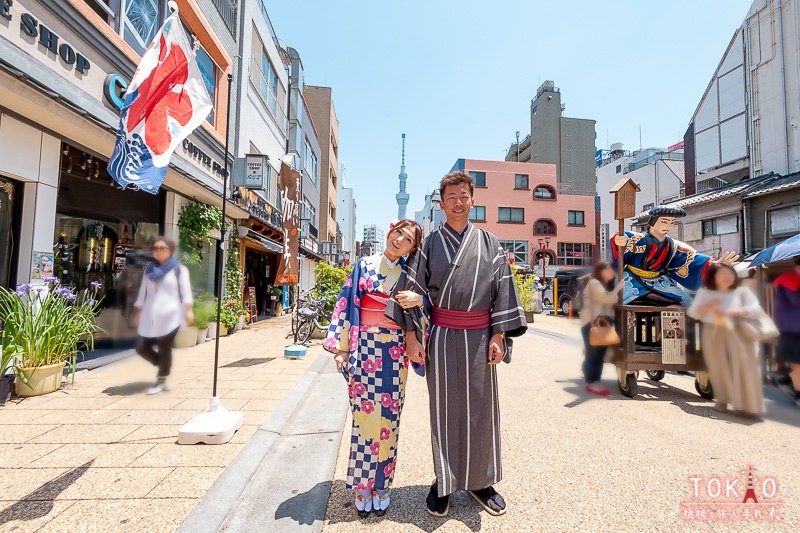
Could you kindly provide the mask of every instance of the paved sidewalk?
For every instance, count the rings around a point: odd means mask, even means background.
[[[0,531],[137,531],[174,531],[322,351],[317,342],[304,360],[285,360],[282,355],[289,330],[289,316],[266,320],[220,341],[220,363],[218,392],[226,409],[244,412],[244,425],[229,444],[218,446],[180,446],[175,443],[180,426],[209,405],[213,367],[214,341],[192,348],[174,351],[173,373],[167,392],[150,398],[143,393],[154,381],[155,369],[137,356],[77,376],[74,384],[47,396],[11,401],[0,409]]]
[[[506,516],[490,517],[465,492],[457,493],[452,499],[448,518],[435,518],[426,513],[424,501],[433,478],[426,381],[410,373],[400,427],[398,460],[390,510],[384,518],[359,519],[354,509],[352,492],[345,488],[350,420],[345,426],[324,527],[326,533],[360,531],[395,533],[399,531],[554,531],[797,531],[800,527],[800,471],[796,468],[797,443],[800,439],[800,412],[771,387],[765,387],[768,411],[759,422],[714,412],[712,403],[695,394],[692,377],[668,374],[661,384],[639,378],[640,395],[631,400],[618,393],[613,365],[605,365],[603,384],[611,389],[611,397],[600,398],[585,394],[581,377],[582,347],[577,323],[538,315],[528,334],[515,342],[513,363],[498,366],[504,479],[496,486],[509,502]],[[688,523],[681,521],[680,502],[691,498],[690,475],[733,475],[751,463],[760,475],[777,478],[784,520],[780,523],[734,522]]]

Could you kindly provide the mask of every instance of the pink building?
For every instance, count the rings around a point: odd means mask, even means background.
[[[515,264],[523,263],[534,266],[536,274],[540,273],[542,254],[546,254],[547,264],[563,269],[592,266],[595,251],[596,233],[595,196],[558,194],[555,164],[528,163],[459,159],[452,170],[463,169],[475,179],[475,202],[470,218],[475,225],[496,235],[504,248],[514,252]],[[541,252],[539,240],[551,239]]]

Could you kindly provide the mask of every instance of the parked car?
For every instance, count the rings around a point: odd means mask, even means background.
[[[571,270],[559,270],[553,279],[549,280],[547,287],[544,292],[544,296],[543,301],[545,306],[550,306],[554,304],[553,289],[553,280],[558,279],[558,302],[559,312],[565,315],[569,313],[570,302],[572,303],[573,313],[579,312],[581,299],[576,297],[582,290],[583,286],[581,278],[592,273],[590,269],[573,269]]]

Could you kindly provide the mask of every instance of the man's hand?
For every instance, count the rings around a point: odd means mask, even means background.
[[[505,345],[503,339],[503,334],[496,334],[492,336],[489,344],[488,357],[488,365],[496,365],[501,362],[505,353]]]
[[[402,291],[397,294],[396,299],[397,301],[403,309],[407,309],[415,307],[421,307],[423,304],[423,296],[412,291]]]
[[[733,252],[729,251],[724,253],[717,261],[722,264],[725,264],[730,266],[734,266],[739,263],[739,255]]]
[[[614,238],[614,242],[616,246],[626,247],[629,239],[626,235],[616,235]]]
[[[424,360],[426,355],[423,346],[417,339],[414,331],[406,331],[406,354],[411,361],[412,362],[418,364],[424,364]]]

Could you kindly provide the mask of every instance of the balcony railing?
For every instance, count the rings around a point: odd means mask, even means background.
[[[720,188],[730,184],[726,181],[717,177],[707,179],[697,182],[696,188],[696,192],[700,193]]]
[[[214,3],[226,26],[234,37],[237,33],[237,21],[238,17],[237,15],[238,9],[235,0],[214,0]]]
[[[275,93],[269,85],[268,80],[261,69],[260,61],[254,57],[251,62],[250,75],[250,80],[257,92],[260,99],[271,115],[284,135],[287,135],[287,119],[285,115],[283,107],[280,103]]]

